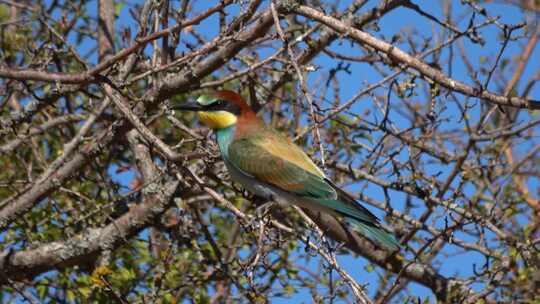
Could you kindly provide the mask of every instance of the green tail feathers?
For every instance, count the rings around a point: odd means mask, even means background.
[[[395,251],[400,249],[399,243],[392,234],[386,231],[381,228],[368,224],[362,222],[351,218],[346,218],[346,222],[351,225],[353,229],[369,239],[379,244],[392,251]]]
[[[393,251],[395,250],[399,250],[400,246],[398,242],[391,233],[387,232],[383,228],[379,226],[377,217],[370,212],[369,210],[362,206],[352,199],[345,200],[325,199],[314,200],[319,204],[336,212],[344,217],[346,223],[350,225],[353,229],[362,235],[388,249]]]

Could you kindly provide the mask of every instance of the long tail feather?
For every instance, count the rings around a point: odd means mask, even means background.
[[[357,232],[374,242],[381,245],[390,250],[397,250],[401,247],[393,235],[382,228],[375,216],[365,208],[353,201],[356,205],[333,199],[317,199],[316,202],[344,217],[345,222],[351,226]]]
[[[353,229],[369,239],[379,244],[392,251],[400,250],[400,245],[393,235],[381,228],[368,224],[362,222],[351,218],[346,218],[346,221],[351,225]]]

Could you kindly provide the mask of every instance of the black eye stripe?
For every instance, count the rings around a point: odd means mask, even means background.
[[[207,110],[220,110],[224,107],[225,103],[223,100],[217,100],[208,105],[204,106],[204,109]]]
[[[206,106],[204,106],[204,110],[207,111],[226,111],[234,114],[239,115],[241,111],[240,107],[233,103],[223,100],[217,100]]]

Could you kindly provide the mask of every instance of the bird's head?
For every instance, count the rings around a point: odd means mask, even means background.
[[[239,117],[253,114],[254,113],[240,95],[234,92],[226,90],[222,90],[199,96],[196,100],[184,103],[174,107],[174,109],[192,111],[196,111],[200,119],[204,124],[213,129],[224,129],[236,124]]]

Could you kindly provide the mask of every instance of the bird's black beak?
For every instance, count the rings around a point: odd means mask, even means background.
[[[194,101],[190,101],[177,105],[173,106],[172,109],[175,110],[194,111],[199,111],[203,109],[203,108],[198,102]]]

